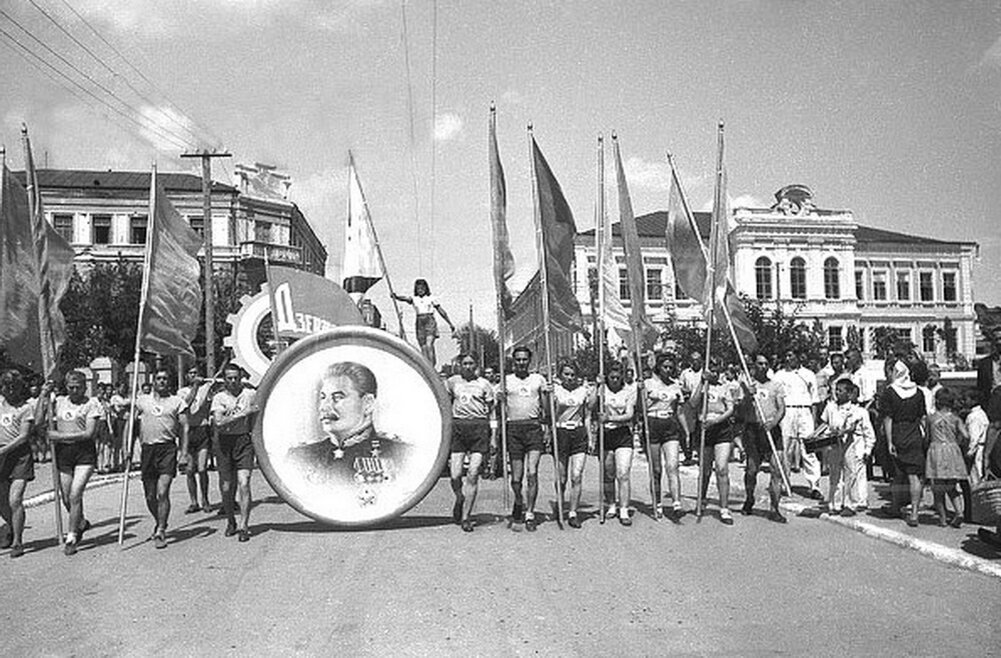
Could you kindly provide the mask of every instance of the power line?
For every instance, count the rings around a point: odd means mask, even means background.
[[[44,16],[64,34],[102,66],[114,77],[123,81],[130,89],[151,106],[155,108],[157,104],[139,90],[124,76],[114,69],[71,33],[58,21],[34,0],[27,1]],[[190,135],[193,140],[197,141],[197,136],[184,124],[170,115],[161,111],[160,113]]]
[[[117,113],[127,120],[137,125],[142,129],[151,131],[182,149],[188,146],[185,142],[178,137],[160,132],[156,127],[150,127],[140,122],[130,115],[117,108],[98,96],[26,46],[15,37],[0,27],[0,34],[16,44],[17,46],[78,88],[100,104]]]
[[[437,145],[436,135],[437,117],[436,92],[437,84],[437,32],[438,22],[437,15],[438,5],[437,0],[433,0],[432,5],[432,63],[431,96],[432,137],[431,142],[430,193],[430,205],[429,228],[431,238],[430,271],[433,279],[435,272],[435,232],[434,228],[435,216],[435,184]]]
[[[417,175],[416,144],[414,122],[415,108],[414,110],[413,91],[409,51],[409,44],[406,11],[406,0],[401,0],[402,28],[402,37],[406,75],[409,124],[409,133],[412,187],[413,187],[414,214],[417,231],[418,271],[423,272],[423,252],[421,246],[421,227],[419,209],[419,191]]]
[[[209,137],[205,141],[217,146],[223,141],[208,127],[195,120],[170,100],[167,94],[124,55],[95,27],[66,0],[60,0],[74,15],[80,21],[104,44],[122,61],[133,71],[176,112],[189,120],[195,127],[200,127],[203,139]]]
[[[145,118],[142,112],[125,101],[101,83],[86,73],[28,30],[6,12],[0,9],[0,14],[16,26],[29,37],[79,75],[111,97],[119,103],[139,116]],[[145,129],[154,131],[161,136],[165,133],[170,135],[180,144],[182,149],[188,147],[193,146],[187,138],[163,127],[153,123],[152,127],[145,125],[130,117],[125,116]],[[23,48],[28,49],[9,33],[3,32],[7,37],[15,41]],[[101,102],[118,111],[105,101],[92,94],[88,89],[88,93]],[[55,70],[54,66],[45,62]],[[74,81],[78,86],[83,87]]]

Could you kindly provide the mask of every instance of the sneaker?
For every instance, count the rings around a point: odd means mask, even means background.
[[[163,549],[167,547],[167,543],[165,537],[163,533],[157,533],[154,537],[154,545],[156,549]]]
[[[571,528],[580,529],[582,525],[577,515],[570,515],[568,519],[568,524]]]
[[[242,543],[250,541],[251,535],[248,529],[244,529],[239,531],[238,541]]]
[[[729,509],[720,509],[720,521],[725,525],[733,525],[734,521],[731,513]]]
[[[71,556],[76,554],[78,549],[76,541],[67,541],[64,545],[64,555]]]
[[[680,519],[684,515],[684,511],[680,502],[675,502],[672,506],[672,516],[676,519]]]
[[[852,508],[846,507],[840,511],[840,516],[845,517],[852,517],[856,515],[856,512]]]
[[[824,500],[824,496],[820,491],[816,489],[812,489],[808,496],[810,499],[822,501]]]
[[[235,522],[233,523],[229,523],[225,529],[224,536],[229,537],[237,534],[238,532]]]
[[[953,528],[957,529],[961,528],[964,520],[962,516],[956,514],[952,519],[949,524]]]
[[[20,557],[24,555],[25,550],[22,544],[11,545],[10,558],[15,559]]]
[[[774,522],[782,524],[788,523],[786,517],[777,510],[771,510],[767,515],[767,519]]]
[[[474,524],[470,519],[466,519],[461,522],[461,527],[464,532],[473,532],[474,528]]]
[[[607,510],[605,514],[605,518],[614,517],[618,515],[618,510],[617,506],[613,504]]]
[[[513,507],[512,514],[512,520],[515,522],[522,522],[524,519],[524,509],[523,505],[519,503],[515,503]]]
[[[201,509],[199,505],[195,503],[191,503],[185,510],[185,514],[190,514],[198,512]]]
[[[740,513],[745,516],[749,516],[752,515],[755,502],[752,498],[747,498],[744,503],[740,509]]]
[[[527,531],[532,532],[536,530],[537,526],[537,522],[534,516],[525,518],[525,526]]]
[[[77,532],[77,541],[78,543],[82,541],[85,532],[89,531],[92,526],[91,521],[84,519],[82,523]]]
[[[632,519],[628,516],[628,512],[626,515],[620,515],[619,520],[620,524],[627,527],[632,525],[633,523]]]

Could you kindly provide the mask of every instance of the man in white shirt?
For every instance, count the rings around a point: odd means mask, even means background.
[[[813,411],[814,405],[819,401],[816,378],[813,372],[801,365],[800,356],[790,349],[784,356],[784,367],[775,374],[774,380],[783,387],[786,412],[781,422],[781,428],[787,457],[793,472],[798,472],[800,464],[806,478],[809,489],[809,497],[818,500],[824,500],[819,488],[821,473],[820,463],[816,455],[803,450],[802,441],[813,433],[815,427]]]
[[[537,524],[534,513],[538,492],[538,466],[544,446],[543,432],[541,424],[544,416],[543,410],[548,409],[548,384],[540,374],[528,371],[532,356],[531,350],[525,346],[519,346],[512,351],[513,372],[506,375],[505,384],[507,418],[507,438],[511,467],[511,487],[514,494],[514,504],[512,512],[512,520],[519,523],[523,520],[527,531],[535,531]],[[522,478],[527,479],[527,490],[523,499]]]

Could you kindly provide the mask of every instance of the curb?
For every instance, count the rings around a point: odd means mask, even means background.
[[[86,490],[99,488],[122,482],[122,474],[113,474],[94,477],[87,482]],[[25,509],[37,507],[50,503],[54,501],[54,491],[50,489],[26,499],[23,504]],[[141,474],[137,471],[131,471],[129,475],[130,479],[138,477]]]
[[[931,541],[919,539],[901,532],[856,519],[833,516],[826,512],[821,512],[817,518],[855,531],[867,536],[905,548],[914,550],[923,555],[950,565],[1001,579],[1001,565],[988,560],[967,554],[957,549],[953,549]],[[796,502],[781,502],[780,507],[791,513],[798,515],[811,507]]]

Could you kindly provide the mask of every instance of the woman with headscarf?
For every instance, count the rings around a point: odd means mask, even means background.
[[[889,452],[893,459],[895,467],[895,474],[893,486],[893,512],[900,513],[899,493],[905,486],[909,492],[911,505],[906,525],[913,527],[918,526],[918,511],[922,496],[925,461],[924,436],[924,418],[926,414],[925,398],[911,378],[908,366],[902,360],[890,359],[886,365],[889,384],[883,394],[880,407],[884,414],[883,425]]]

